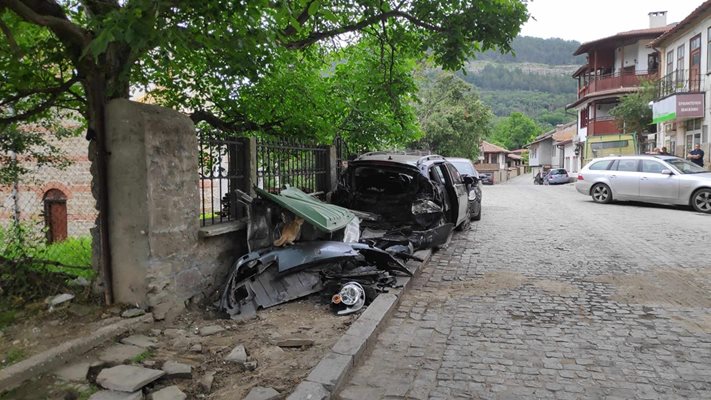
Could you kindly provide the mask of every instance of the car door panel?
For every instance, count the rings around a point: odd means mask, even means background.
[[[660,172],[664,169],[668,169],[662,164],[653,160],[643,160],[639,186],[640,198],[648,201],[670,203],[676,202],[679,195],[679,189],[680,185],[678,176],[663,174]]]
[[[612,190],[614,198],[621,199],[636,199],[639,195],[639,188],[640,174],[637,170],[638,160],[620,160],[616,166],[616,170],[611,170],[609,176],[610,186]]]
[[[458,225],[467,219],[468,203],[468,193],[466,185],[461,178],[460,174],[452,164],[443,164],[448,175],[448,179],[454,193],[452,197],[456,203],[452,205],[457,211],[457,216],[453,220],[457,226]]]

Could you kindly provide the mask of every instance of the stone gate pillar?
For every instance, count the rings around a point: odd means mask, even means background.
[[[118,99],[109,103],[106,110],[109,196],[109,229],[112,258],[113,289],[116,302],[153,307],[155,312],[164,314],[169,310],[181,310],[184,302],[193,292],[191,285],[200,286],[200,273],[192,259],[198,246],[199,212],[197,141],[194,125],[191,120],[179,112],[161,107]]]

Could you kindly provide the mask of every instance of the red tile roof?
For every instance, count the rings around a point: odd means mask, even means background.
[[[482,141],[482,143],[480,147],[483,153],[508,153],[510,152],[506,149],[497,145],[484,141]]]
[[[655,39],[650,44],[651,47],[657,47],[666,40],[672,37],[676,33],[693,22],[696,18],[704,17],[704,13],[711,9],[711,0],[707,0],[698,7],[693,11],[685,18],[680,22]]]
[[[609,47],[623,40],[638,38],[640,39],[645,38],[655,38],[663,34],[673,27],[674,25],[672,24],[662,27],[634,30],[618,33],[614,35],[581,44],[579,48],[572,55],[578,55],[586,53],[590,50],[597,48]]]

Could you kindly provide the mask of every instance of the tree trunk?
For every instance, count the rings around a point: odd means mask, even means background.
[[[111,255],[109,242],[108,211],[109,207],[108,196],[106,139],[105,114],[105,107],[108,100],[106,93],[107,82],[101,71],[88,74],[84,83],[87,100],[87,116],[89,128],[87,138],[95,143],[88,148],[95,150],[92,159],[96,173],[93,177],[95,181],[93,193],[97,201],[99,213],[97,223],[99,230],[99,246],[93,245],[93,251],[98,251],[100,272],[104,286],[104,298],[107,305],[113,304],[113,284],[111,264]]]

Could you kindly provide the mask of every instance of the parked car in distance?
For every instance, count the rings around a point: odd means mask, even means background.
[[[440,155],[412,155],[401,152],[373,152],[364,154],[349,163],[346,169],[339,178],[339,184],[331,200],[336,204],[354,210],[377,214],[388,224],[393,227],[411,227],[418,230],[435,228],[443,222],[452,224],[460,229],[468,226],[470,218],[467,187],[459,172],[450,162]]]
[[[480,175],[471,161],[471,160],[464,158],[447,157],[447,160],[451,162],[466,182],[468,177],[474,178],[467,185],[467,190],[469,194],[469,207],[471,218],[476,221],[481,220],[481,208],[482,192]]]
[[[494,181],[493,174],[489,172],[479,172],[480,180],[482,184],[494,185]]]
[[[560,184],[570,183],[570,178],[566,169],[560,168],[554,168],[549,171],[543,178],[543,185]]]
[[[594,159],[584,166],[579,173],[575,185],[577,191],[592,197],[593,201],[600,203],[609,203],[614,200],[629,201],[636,201],[661,204],[688,205],[698,212],[711,213],[711,172],[687,160],[672,156],[652,155],[639,155],[635,156],[614,156]]]

